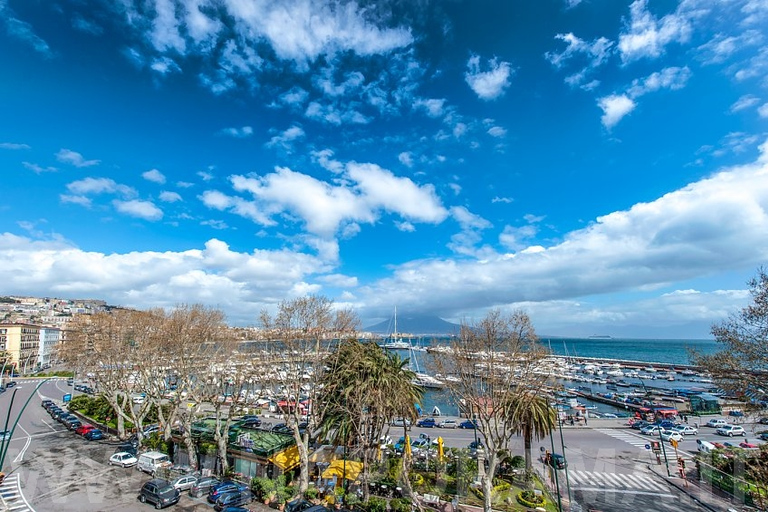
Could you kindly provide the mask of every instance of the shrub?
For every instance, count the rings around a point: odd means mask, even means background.
[[[536,494],[533,491],[527,490],[520,492],[517,496],[517,501],[524,506],[531,508],[533,508],[544,505],[545,501],[544,497]]]
[[[317,488],[313,487],[309,487],[305,492],[304,495],[305,499],[310,500],[314,500],[318,498],[318,492]]]
[[[363,509],[367,512],[386,512],[387,505],[387,501],[383,498],[372,496],[364,505]]]
[[[516,455],[511,458],[511,462],[510,463],[512,467],[517,469],[524,468],[525,466],[525,458],[520,455]]]
[[[396,498],[389,501],[391,502],[389,504],[392,512],[411,512],[411,500],[407,498]]]

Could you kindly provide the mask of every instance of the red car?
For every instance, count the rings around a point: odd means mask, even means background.
[[[751,449],[755,449],[760,447],[756,444],[751,443],[747,442],[742,442],[738,445],[742,448]]]
[[[77,434],[83,436],[88,432],[96,428],[95,426],[88,424],[84,424],[80,426],[75,430],[76,435]]]

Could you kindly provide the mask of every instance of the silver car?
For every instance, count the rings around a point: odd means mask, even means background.
[[[198,481],[198,477],[193,475],[183,475],[171,481],[171,485],[180,491],[190,490]]]

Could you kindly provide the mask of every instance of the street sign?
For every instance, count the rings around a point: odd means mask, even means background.
[[[679,447],[678,446],[678,441],[674,439],[670,439],[670,444],[675,448]]]
[[[646,450],[650,450],[651,448],[650,444],[645,444],[645,448]]]
[[[62,399],[64,403],[70,402],[72,398],[72,394],[64,394]]]

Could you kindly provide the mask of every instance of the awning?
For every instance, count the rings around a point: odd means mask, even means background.
[[[321,476],[324,479],[331,479],[335,477],[340,478],[344,477],[348,480],[355,480],[361,471],[363,466],[361,462],[338,460],[334,460],[323,472]],[[346,476],[345,473],[345,468],[346,470]]]
[[[281,452],[275,454],[271,457],[268,460],[284,472],[290,470],[299,465],[300,461],[299,448],[295,445]]]

